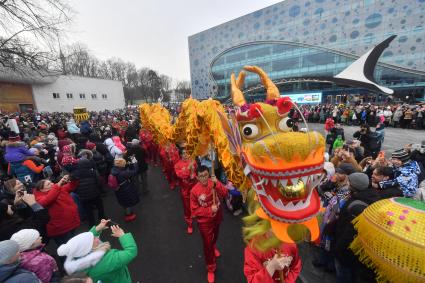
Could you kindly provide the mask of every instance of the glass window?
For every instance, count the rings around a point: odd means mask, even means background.
[[[241,53],[231,54],[233,55],[228,55],[226,58],[226,62],[228,63],[232,63],[244,60],[245,58],[245,53],[243,52],[239,52]]]
[[[275,71],[284,71],[290,69],[296,68],[298,67],[299,59],[297,58],[287,58],[289,59],[278,60],[273,62],[272,65],[272,70]]]
[[[107,94],[102,94],[102,98],[105,99],[107,99]]]
[[[71,93],[67,93],[66,95],[68,99],[72,99],[73,98],[73,94]]]
[[[58,93],[53,93],[53,98],[55,99],[59,99],[60,98],[60,94]]]
[[[91,94],[91,98],[93,99],[97,99],[97,94]]]
[[[270,55],[270,47],[265,47],[263,48],[256,49],[254,50],[248,51],[247,56],[248,59],[260,57],[263,57],[267,55]]]
[[[86,98],[85,95],[86,94],[80,93],[79,95],[80,99],[85,99]]]

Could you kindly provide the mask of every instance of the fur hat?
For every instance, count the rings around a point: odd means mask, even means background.
[[[136,146],[140,144],[140,141],[137,139],[133,139],[131,142],[133,146]]]
[[[71,238],[66,244],[63,244],[58,248],[57,253],[60,256],[65,256],[71,258],[77,258],[82,257],[88,254],[92,249],[94,236],[92,232],[85,232]]]
[[[117,167],[122,167],[122,168],[126,166],[126,160],[122,158],[118,158],[114,160],[114,165]]]
[[[86,148],[89,150],[93,150],[96,146],[96,144],[92,142],[87,142],[86,144]]]
[[[0,265],[6,264],[17,254],[19,250],[19,246],[18,243],[12,240],[6,240],[0,242]]]
[[[16,183],[17,179],[15,178],[11,178],[13,179],[10,179],[4,182],[4,186],[5,188],[8,192],[12,192],[14,187],[16,186]]]
[[[19,247],[19,251],[25,251],[31,248],[32,244],[40,237],[40,234],[37,230],[33,229],[22,229],[12,235],[11,240],[12,240],[18,243]]]
[[[348,176],[349,181],[350,185],[351,188],[356,191],[363,191],[368,189],[369,187],[369,177],[365,173],[361,173],[357,172],[358,173],[353,173]]]

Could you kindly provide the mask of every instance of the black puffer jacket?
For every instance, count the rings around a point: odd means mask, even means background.
[[[126,208],[131,207],[135,205],[139,202],[139,197],[137,189],[134,183],[131,178],[138,174],[138,168],[137,164],[136,164],[123,168],[115,166],[112,168],[111,173],[113,175],[117,178],[118,184],[120,184],[118,189],[115,192],[118,201],[121,206]]]
[[[75,190],[79,197],[81,201],[90,200],[96,198],[100,196],[100,185],[98,179],[96,171],[96,166],[94,161],[83,158],[78,161],[78,163],[75,170],[72,175],[74,178],[79,180],[78,186]]]

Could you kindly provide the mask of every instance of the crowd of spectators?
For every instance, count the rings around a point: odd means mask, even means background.
[[[340,123],[344,125],[354,125],[367,124],[371,126],[374,126],[381,122],[387,127],[389,126],[399,128],[415,129],[420,130],[425,129],[425,103],[414,105],[403,104],[381,105],[374,105],[369,103],[365,105],[361,104],[350,105],[342,104],[337,105],[333,104],[303,105],[300,108],[304,116],[308,122],[323,123],[329,118],[332,118],[336,123]]]
[[[123,221],[129,222],[137,219],[133,209],[139,202],[142,191],[147,191],[146,182],[142,182],[142,178],[146,178],[145,150],[139,140],[139,125],[137,108],[116,111],[92,112],[89,119],[76,124],[71,113],[17,113],[0,116],[0,282],[132,282],[127,266],[137,256],[137,245],[131,233],[125,233],[121,227],[107,218],[108,212],[114,208],[104,206],[104,197],[107,190],[113,189],[116,197],[117,205],[121,206],[125,215]],[[110,243],[100,240],[101,233],[108,229],[112,236],[119,239],[121,249],[113,249]]]
[[[333,118],[328,118],[325,124],[327,135],[327,142],[329,149],[324,167],[326,177],[318,187],[325,209],[321,226],[321,233],[319,253],[313,261],[313,265],[328,272],[336,272],[336,282],[374,282],[375,277],[374,273],[361,263],[348,247],[353,240],[356,234],[352,221],[369,205],[379,200],[394,197],[412,198],[421,201],[425,201],[425,141],[419,144],[407,144],[402,148],[392,151],[389,159],[381,149],[383,141],[379,134],[379,123],[376,131],[372,132],[367,124],[361,124],[359,130],[354,133],[353,137],[344,136],[344,132],[341,126],[334,122]]]

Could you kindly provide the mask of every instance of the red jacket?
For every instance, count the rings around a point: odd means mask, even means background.
[[[187,160],[180,159],[174,166],[175,172],[177,176],[179,179],[179,183],[180,185],[182,190],[188,189],[190,190],[196,183],[197,182],[196,177],[196,171],[197,165],[195,161],[189,159]],[[191,170],[188,168],[189,166],[193,161],[194,167],[194,168],[192,172],[194,174],[191,174]]]
[[[60,187],[58,184],[53,184],[52,189],[46,192],[42,192],[38,190],[34,190],[34,194],[37,202],[44,207],[48,209],[50,220],[47,225],[47,235],[50,237],[61,235],[70,231],[80,226],[80,220],[77,206],[70,194],[78,185],[78,181],[73,181]]]
[[[228,192],[222,183],[218,181],[215,186],[215,205],[219,206],[218,211],[214,214],[211,207],[213,204],[213,193],[212,189],[214,184],[209,178],[207,186],[204,186],[199,182],[192,188],[190,196],[191,214],[193,218],[197,217],[198,222],[208,222],[217,215],[219,216],[222,215],[222,210],[220,204],[220,200],[227,196]]]
[[[256,250],[246,246],[245,251],[244,273],[247,279],[248,283],[273,283],[280,282],[279,273],[278,271],[275,272],[272,278],[266,269],[264,263],[269,260],[272,259],[276,252],[276,248],[266,252],[260,252]],[[298,276],[301,271],[302,267],[301,261],[298,252],[297,246],[293,244],[282,243],[280,247],[281,251],[281,255],[285,255],[294,257],[293,258],[288,270],[286,267],[283,271],[284,277],[284,283],[294,283]]]

